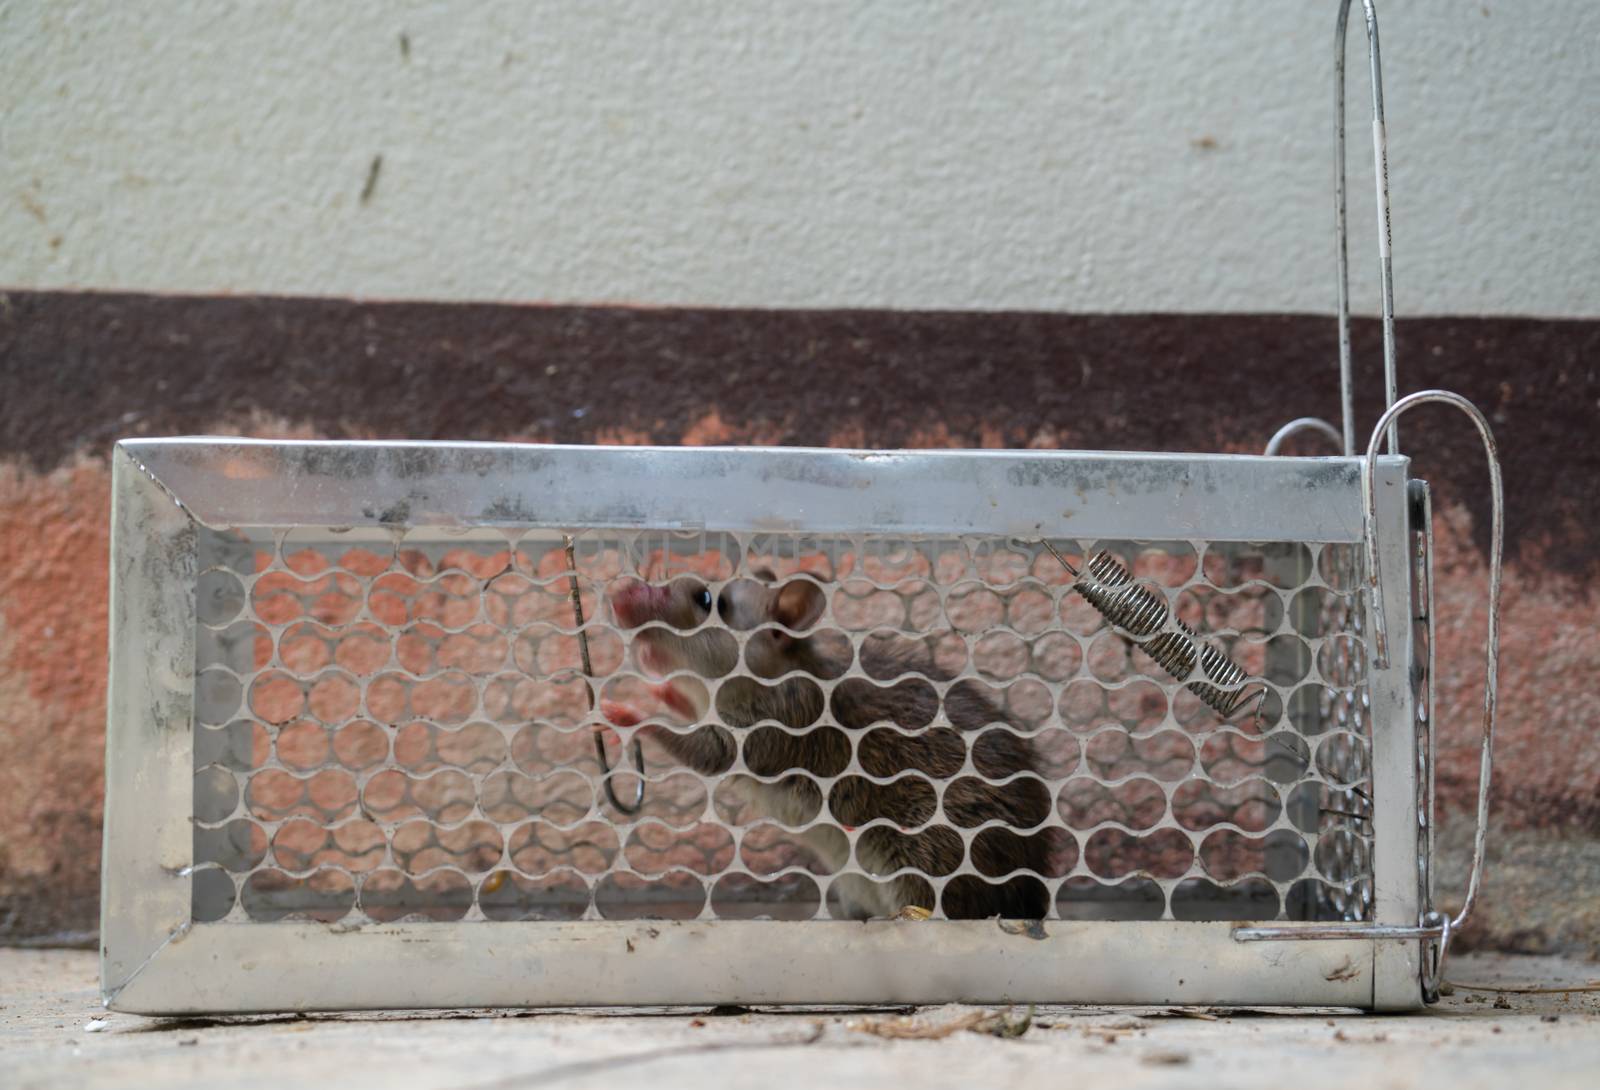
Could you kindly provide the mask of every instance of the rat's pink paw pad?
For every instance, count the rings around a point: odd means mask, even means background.
[[[624,727],[636,725],[643,721],[644,715],[630,705],[607,699],[601,699],[600,708],[603,715],[611,724]]]

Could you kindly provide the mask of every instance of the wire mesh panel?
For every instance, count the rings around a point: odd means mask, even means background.
[[[570,567],[563,533],[499,528],[452,534],[426,528],[362,534],[302,528],[202,532],[196,638],[195,921],[545,920],[659,918],[863,918],[919,909],[937,916],[1096,919],[1362,919],[1370,904],[1369,739],[1349,544],[1054,541],[1068,561],[1107,551],[1268,691],[1261,705],[1226,722],[1076,593],[1070,573],[1041,545],[1000,538],[576,531]],[[641,789],[625,755],[636,738],[644,761],[643,803],[631,814],[607,800],[594,732],[612,752],[612,793],[629,799]]]
[[[986,999],[1398,1003],[1414,960],[1382,965],[1371,942],[1233,943],[1234,922],[1414,919],[1417,901],[1417,735],[1406,665],[1373,672],[1362,631],[1359,476],[1352,461],[1012,453],[895,455],[800,451],[638,451],[482,446],[163,441],[125,445],[118,464],[103,962],[108,999],[129,1010],[498,1003]],[[1385,588],[1385,608],[1404,616],[1409,596]],[[274,967],[217,977],[216,963]],[[1403,460],[1382,469],[1403,486]]]

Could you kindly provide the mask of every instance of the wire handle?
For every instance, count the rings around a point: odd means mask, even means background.
[[[1355,454],[1354,398],[1350,338],[1347,205],[1346,198],[1345,103],[1346,42],[1350,0],[1341,0],[1335,31],[1335,201],[1337,252],[1337,299],[1344,454]],[[1397,389],[1391,244],[1392,238],[1388,178],[1387,152],[1378,25],[1373,0],[1363,0],[1372,90],[1372,121],[1382,297],[1382,324],[1386,398],[1385,405],[1391,407],[1396,403]],[[1389,453],[1398,453],[1398,431],[1391,420],[1388,431]]]
[[[1381,574],[1376,539],[1376,457],[1386,427],[1410,409],[1425,403],[1447,404],[1461,411],[1473,421],[1483,445],[1490,477],[1492,515],[1482,739],[1473,861],[1466,896],[1462,908],[1444,930],[1439,958],[1441,965],[1449,932],[1460,928],[1473,907],[1479,893],[1487,833],[1497,695],[1504,525],[1503,486],[1497,446],[1486,418],[1478,408],[1461,395],[1443,389],[1415,392],[1396,402],[1381,417],[1371,437],[1365,460],[1363,497],[1366,549],[1369,573],[1367,589],[1374,633],[1376,663],[1381,669],[1389,665],[1388,635],[1381,606]]]
[[[1334,110],[1335,148],[1334,171],[1337,323],[1342,426],[1339,430],[1313,418],[1301,418],[1288,424],[1274,436],[1265,453],[1276,454],[1278,444],[1296,431],[1312,429],[1332,436],[1345,456],[1355,456],[1355,405],[1350,326],[1346,146],[1346,64],[1348,20],[1352,0],[1341,0],[1336,22],[1334,49]],[[1386,126],[1384,111],[1378,23],[1373,0],[1363,0],[1372,91],[1372,121],[1382,301],[1382,321],[1386,407],[1394,405],[1398,393],[1395,349],[1392,262],[1392,237],[1388,177]],[[1398,432],[1391,422],[1388,436],[1390,453],[1398,453]]]

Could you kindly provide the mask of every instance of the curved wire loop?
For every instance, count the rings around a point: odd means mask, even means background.
[[[1336,446],[1343,450],[1343,441],[1340,431],[1327,421],[1317,417],[1301,417],[1286,423],[1270,438],[1263,452],[1267,456],[1273,456],[1278,454],[1283,443],[1296,434],[1307,431],[1313,431],[1330,439]]]
[[[1437,931],[1434,980],[1435,996],[1452,932],[1459,930],[1474,906],[1480,890],[1487,838],[1497,694],[1504,523],[1503,486],[1497,446],[1486,418],[1476,406],[1459,394],[1439,389],[1412,393],[1391,406],[1380,419],[1371,436],[1365,458],[1363,497],[1369,609],[1374,637],[1374,657],[1378,668],[1388,667],[1390,659],[1387,633],[1382,606],[1382,587],[1376,525],[1376,458],[1386,430],[1398,416],[1423,403],[1447,404],[1466,414],[1473,421],[1483,445],[1490,478],[1492,519],[1482,736],[1473,857],[1465,899],[1455,918],[1442,917],[1430,930]]]
[[[627,804],[620,800],[616,792],[602,732],[597,730],[593,735],[597,758],[601,767],[603,789],[610,804],[619,811],[630,816],[639,812],[643,804],[645,792],[645,781],[642,773],[643,765],[642,744],[635,738],[632,753],[633,761],[638,777],[638,782],[632,802]]]
[[[633,765],[639,780],[632,803],[624,803],[616,794],[611,766],[606,752],[603,731],[597,728],[593,733],[594,746],[602,777],[602,786],[607,799],[614,808],[626,815],[636,814],[642,808],[645,791],[644,764],[641,742],[635,737],[632,752]],[[570,534],[564,540],[565,557],[567,562],[570,599],[575,619],[583,670],[585,678],[592,678],[593,672],[576,569],[575,542]],[[586,684],[591,711],[596,705],[594,693]]]
[[[1345,81],[1347,27],[1351,0],[1341,0],[1335,30],[1335,203],[1338,276],[1337,281],[1338,328],[1344,454],[1355,455],[1354,396],[1350,336],[1345,130]],[[1385,406],[1393,406],[1397,397],[1391,245],[1392,241],[1386,141],[1378,25],[1373,0],[1363,0],[1372,90],[1372,121],[1382,294],[1382,319],[1386,393]],[[1398,431],[1392,422],[1388,430],[1389,453],[1398,453]]]

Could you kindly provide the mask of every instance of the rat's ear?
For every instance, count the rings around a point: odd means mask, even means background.
[[[821,589],[816,584],[804,579],[795,579],[783,585],[778,591],[774,611],[776,621],[793,630],[800,631],[810,628],[821,617],[826,605],[826,599]]]
[[[764,567],[752,570],[751,574],[756,579],[762,582],[769,583],[776,583],[776,575],[769,569]]]

